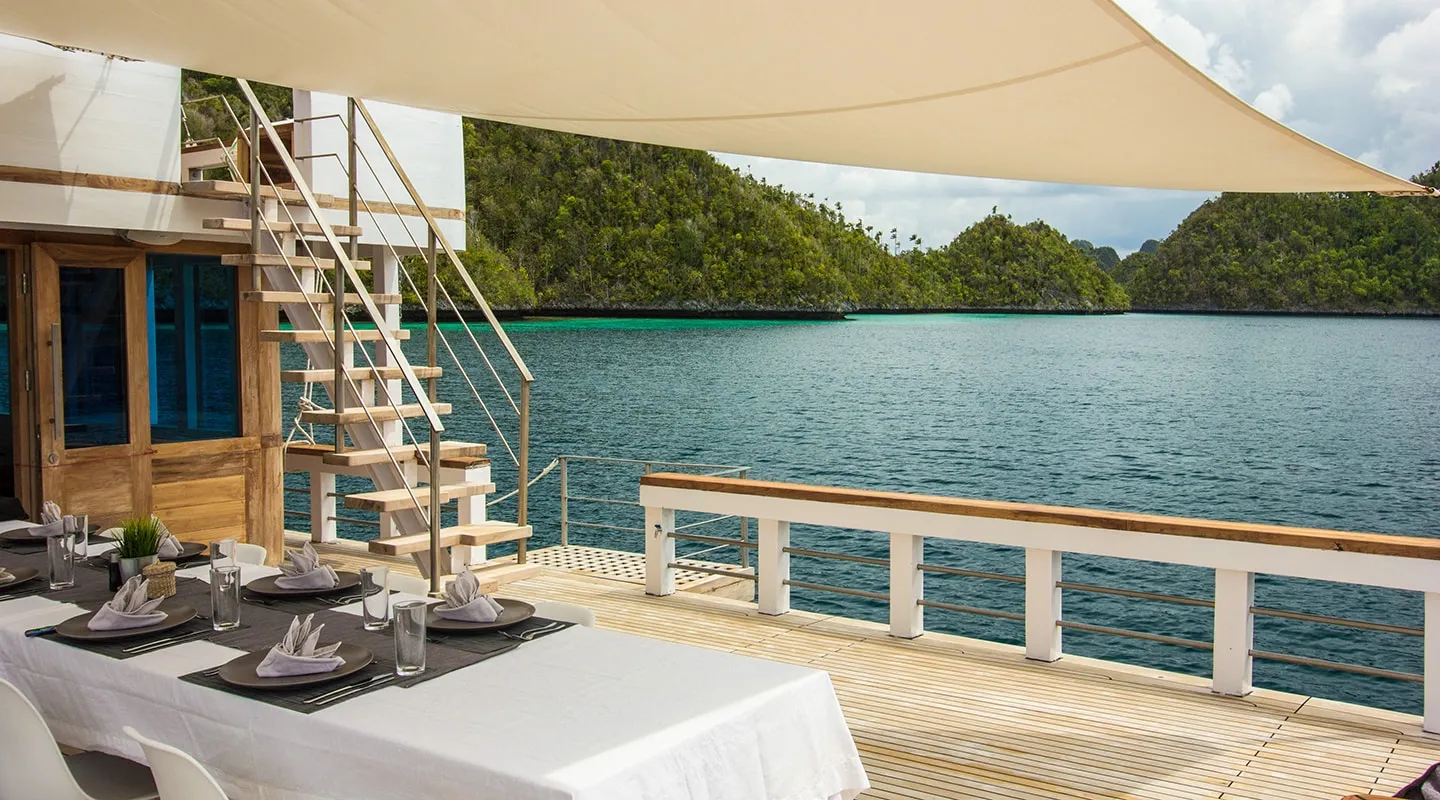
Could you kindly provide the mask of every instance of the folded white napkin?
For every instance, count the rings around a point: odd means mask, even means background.
[[[52,501],[45,501],[42,506],[41,519],[42,523],[52,523],[63,519],[63,515],[62,511],[58,505]]]
[[[132,577],[122,586],[113,599],[107,602],[91,619],[86,625],[91,630],[117,630],[141,627],[157,624],[166,618],[166,614],[157,610],[165,597],[148,598],[148,581],[138,575]]]
[[[15,579],[15,576],[4,568],[0,566],[0,585],[7,584]]]
[[[65,525],[63,518],[28,528],[29,536],[38,538],[55,536],[59,536],[65,533]]]
[[[318,555],[310,544],[306,543],[301,550],[287,550],[285,554],[288,563],[278,566],[284,576],[276,579],[275,584],[278,588],[289,589],[320,589],[333,588],[338,585],[339,579],[333,568],[327,565],[320,565]]]
[[[182,552],[182,548],[180,543],[173,534],[166,532],[162,537],[158,546],[157,555],[163,558],[174,558],[179,556]]]
[[[283,641],[272,648],[256,668],[257,677],[267,678],[312,674],[333,671],[346,662],[333,654],[340,648],[340,643],[319,647],[318,642],[324,624],[311,628],[314,614],[309,614],[302,620],[298,616],[294,618]]]
[[[503,606],[480,591],[480,583],[474,574],[467,569],[461,571],[447,588],[445,602],[435,607],[435,613],[439,616],[450,620],[477,622],[493,622],[503,610]]]
[[[0,522],[0,533],[8,533],[12,531],[31,529],[41,526],[37,523],[31,522],[27,520],[9,520],[11,521]]]

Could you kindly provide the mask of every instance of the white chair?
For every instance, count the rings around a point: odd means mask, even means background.
[[[158,797],[155,782],[146,766],[99,752],[84,752],[68,757],[62,754],[42,716],[19,689],[7,681],[0,679],[0,748],[6,766],[0,769],[0,797],[4,800],[152,800]]]
[[[388,588],[393,591],[414,595],[425,596],[429,593],[430,586],[429,581],[421,577],[400,573],[392,569],[388,575]]]
[[[593,610],[579,605],[555,601],[537,600],[529,602],[534,606],[536,616],[558,621],[569,622],[585,627],[594,627],[596,620],[596,616]]]
[[[122,729],[126,735],[140,744],[150,765],[159,793],[160,800],[228,800],[220,786],[204,767],[188,754],[176,748],[144,737],[131,727],[127,726]]]
[[[234,557],[237,564],[256,565],[264,565],[267,555],[267,550],[263,546],[249,543],[237,542],[234,546]]]

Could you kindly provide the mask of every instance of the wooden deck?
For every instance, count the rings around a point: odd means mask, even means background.
[[[1052,665],[1026,661],[1019,649],[932,632],[912,641],[893,640],[879,625],[801,612],[778,617],[761,617],[752,605],[720,597],[682,592],[667,598],[648,597],[631,583],[547,570],[541,576],[505,587],[507,596],[575,602],[596,610],[600,627],[826,670],[832,679],[873,784],[866,798],[1252,798],[1256,800],[1335,800],[1354,792],[1392,793],[1440,758],[1440,737],[1420,733],[1420,718],[1264,690],[1242,699],[1212,695],[1204,679],[1068,656]]]

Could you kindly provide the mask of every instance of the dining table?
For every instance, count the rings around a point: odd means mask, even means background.
[[[129,655],[83,647],[51,635],[26,636],[87,611],[86,606],[45,591],[7,599],[0,591],[0,676],[18,686],[39,709],[59,741],[143,761],[138,745],[121,733],[123,725],[188,752],[207,768],[232,799],[327,800],[486,798],[509,800],[679,800],[850,800],[869,784],[827,672],[598,628],[574,626],[502,648],[446,647],[450,637],[431,640],[438,668],[421,679],[388,682],[319,707],[218,688],[212,677],[219,666],[259,648],[236,646],[271,634],[277,642],[293,609],[269,607],[261,597],[242,604],[241,621],[256,626],[248,638],[197,631],[172,644]],[[383,653],[390,633],[361,630],[359,602],[324,607],[316,616],[349,640]],[[177,582],[192,598],[208,596],[209,564],[177,570]],[[0,549],[0,567],[31,565],[35,557]],[[242,565],[244,583],[279,572],[274,567]],[[105,580],[103,570],[76,567],[77,584]]]

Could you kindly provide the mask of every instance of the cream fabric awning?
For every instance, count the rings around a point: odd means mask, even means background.
[[[1428,192],[1311,141],[1249,107],[1191,67],[1107,0],[389,0],[48,0],[8,4],[0,14],[0,30],[39,40],[258,80],[597,136],[741,154],[916,171],[1027,180],[1207,191],[1325,191]]]

